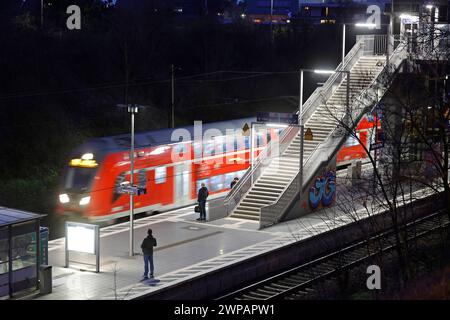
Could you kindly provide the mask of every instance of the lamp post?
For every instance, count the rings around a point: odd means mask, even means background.
[[[303,166],[304,132],[304,126],[302,118],[303,108],[303,94],[304,72],[310,72],[318,74],[332,74],[337,72],[339,73],[343,73],[347,74],[346,107],[346,113],[349,113],[350,109],[349,104],[350,78],[350,71],[340,70],[332,70],[310,69],[300,69],[300,77],[299,100],[299,117],[298,121],[300,129],[299,131],[300,137],[300,148],[299,171],[299,192],[300,202],[299,200],[300,209],[301,211],[301,197],[303,181]]]
[[[138,107],[135,105],[128,105],[127,110],[131,115],[131,139],[130,162],[130,185],[133,186],[134,182],[134,118],[138,111]],[[130,257],[134,256],[134,194],[130,192],[130,224],[129,255]]]

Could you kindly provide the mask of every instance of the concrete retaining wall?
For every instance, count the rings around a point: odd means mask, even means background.
[[[359,240],[365,236],[375,233],[392,225],[390,216],[386,214],[381,214],[374,217],[338,228],[284,247],[246,260],[199,276],[181,283],[177,283],[170,287],[140,297],[140,299],[151,300],[161,299],[170,300],[180,299],[185,300],[191,300],[210,299],[228,290],[240,287],[247,283],[259,280],[268,275],[277,273],[286,269],[294,267],[312,260],[335,249]],[[425,199],[414,202],[414,212],[406,219],[410,221],[421,217],[444,208],[445,204],[437,194]]]

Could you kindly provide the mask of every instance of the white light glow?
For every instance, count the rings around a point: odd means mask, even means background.
[[[93,160],[94,156],[92,153],[85,153],[87,154],[83,154],[81,158],[83,160]]]
[[[61,194],[60,193],[59,198],[60,203],[64,204],[69,202],[70,200],[69,196],[66,194]]]
[[[427,7],[426,8],[430,10],[433,9],[434,6],[430,4],[425,6]]]
[[[268,123],[267,125],[268,127],[283,128],[288,127],[288,125],[286,124],[269,123]]]
[[[67,228],[67,232],[68,250],[73,251],[95,254],[95,230],[96,229],[82,226],[70,226],[70,224]]]
[[[171,147],[163,146],[165,147],[159,147],[154,150],[151,153],[150,151],[150,155],[158,155],[163,153],[168,149]]]
[[[81,198],[80,202],[79,203],[81,206],[89,204],[90,202],[91,197],[89,196]]]
[[[400,17],[403,20],[405,20],[418,21],[418,16],[413,16],[409,14],[401,14]]]
[[[322,74],[333,74],[336,72],[332,70],[323,70],[317,69],[313,71],[315,72],[313,73]]]

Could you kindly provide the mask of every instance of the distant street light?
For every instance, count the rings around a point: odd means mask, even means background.
[[[376,27],[376,24],[374,23],[356,23],[355,26],[358,27],[363,27],[372,28]]]
[[[342,23],[343,27],[342,35],[343,33],[342,44],[342,70],[344,70],[344,64],[346,52],[346,42],[345,44],[346,38],[346,23]],[[372,28],[376,27],[376,24],[374,23],[355,23],[354,25],[355,27]]]

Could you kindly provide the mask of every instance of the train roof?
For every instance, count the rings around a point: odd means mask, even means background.
[[[170,139],[174,130],[184,129],[188,131],[194,141],[194,125],[187,126],[174,128],[154,130],[135,134],[135,148],[141,148],[162,145],[177,142]],[[77,149],[76,153],[87,152],[92,149],[114,152],[129,149],[131,144],[131,134],[125,134],[108,137],[95,138],[88,141],[80,147],[82,150]],[[252,122],[256,122],[256,117],[252,117],[216,122],[206,123],[202,123],[202,137],[207,129],[218,129],[224,136],[227,130],[243,129],[246,124],[249,128]]]

